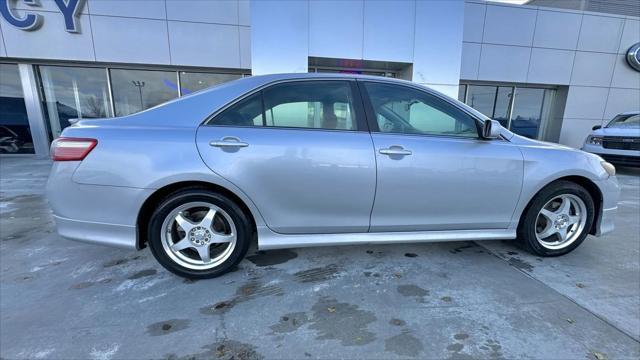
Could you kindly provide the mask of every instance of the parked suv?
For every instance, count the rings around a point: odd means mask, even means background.
[[[608,124],[603,127],[599,125],[593,126],[593,132],[587,137],[583,146],[582,150],[600,155],[604,159],[612,163],[625,166],[640,166],[640,111],[621,113],[614,117]]]

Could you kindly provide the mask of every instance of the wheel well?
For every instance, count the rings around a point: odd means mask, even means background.
[[[203,188],[223,195],[234,201],[242,210],[250,221],[254,232],[256,231],[256,225],[255,220],[249,208],[239,197],[229,190],[221,186],[210,183],[198,181],[187,181],[168,185],[157,190],[145,200],[139,212],[136,223],[137,233],[136,247],[139,249],[145,248],[148,236],[147,231],[147,226],[154,211],[163,199],[170,194],[181,189],[188,188]]]
[[[603,197],[601,192],[597,185],[587,178],[580,176],[568,176],[559,178],[549,183],[539,190],[536,194],[548,186],[558,181],[567,181],[572,182],[581,186],[587,190],[591,196],[593,200],[594,204],[594,220],[591,228],[589,232],[591,234],[595,234],[597,229],[597,225],[599,221],[601,215],[601,211],[603,204]],[[527,205],[523,213],[523,215],[530,205],[533,198],[532,198]]]

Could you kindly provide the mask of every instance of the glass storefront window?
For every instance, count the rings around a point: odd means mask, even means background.
[[[545,100],[551,96],[552,91],[547,89],[531,88],[516,88],[514,104],[514,110],[511,119],[511,130],[520,135],[535,139],[539,134],[542,121],[546,116],[548,106],[544,106],[550,102]]]
[[[184,72],[180,72],[180,77],[181,95],[187,95],[196,91],[241,78],[243,76],[239,74],[224,74],[192,72]]]
[[[111,69],[110,73],[116,116],[122,116],[141,111],[152,107],[178,97],[178,88],[176,71],[155,71],[143,70]]]
[[[70,125],[69,119],[100,118],[114,116],[112,115],[106,71],[104,68],[90,68],[55,66],[40,66],[39,70],[48,121],[52,138],[57,138],[65,127]]]
[[[458,98],[459,101],[464,102],[465,102],[466,92],[467,85],[459,85]]]
[[[15,64],[0,64],[0,153],[34,153],[33,143],[21,84],[18,66]]]
[[[485,115],[489,117],[493,117],[493,109],[495,100],[496,92],[496,86],[489,86],[469,85],[467,92],[467,104]]]
[[[498,121],[505,127],[520,135],[535,139],[540,137],[551,107],[554,90],[540,88],[509,86],[477,85],[460,85],[466,87],[466,103],[470,106],[491,118]]]
[[[508,127],[510,115],[511,104],[511,100],[513,92],[513,87],[508,87],[501,86],[497,88],[494,108],[492,118],[500,122],[504,127]]]

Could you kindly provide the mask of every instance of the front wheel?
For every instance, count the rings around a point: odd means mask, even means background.
[[[583,242],[592,226],[594,220],[595,210],[593,200],[589,192],[579,185],[568,181],[557,181],[544,188],[535,196],[530,205],[526,210],[518,228],[518,237],[529,251],[540,256],[559,256],[570,252],[576,248]]]
[[[226,197],[206,189],[194,188],[181,190],[170,195],[161,203],[153,214],[149,223],[149,246],[154,256],[164,268],[180,276],[195,279],[211,278],[224,274],[243,259],[249,246],[251,235],[250,223],[241,209],[232,201]]]

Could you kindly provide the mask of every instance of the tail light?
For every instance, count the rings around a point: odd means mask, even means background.
[[[97,144],[97,140],[88,138],[70,138],[60,137],[53,142],[51,146],[51,156],[54,161],[81,161],[88,155]]]

